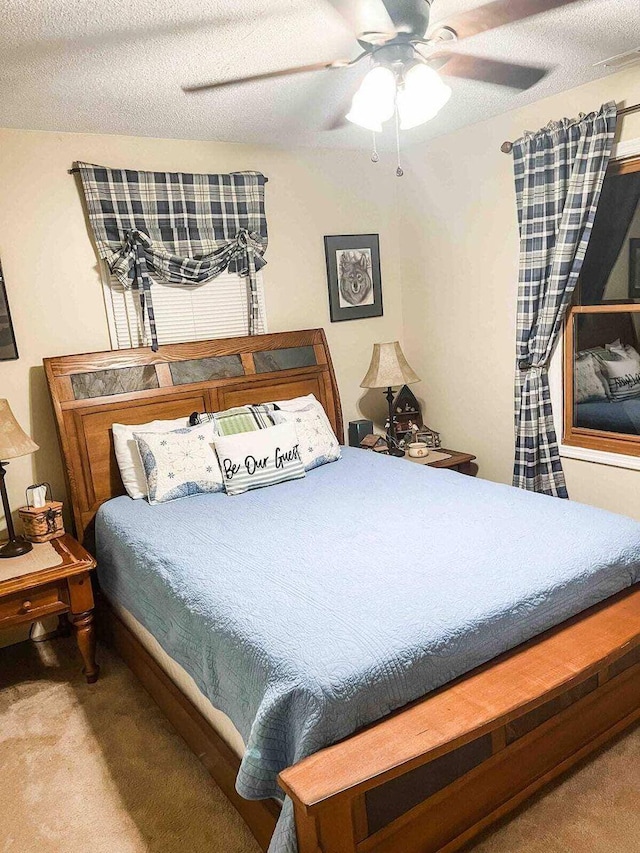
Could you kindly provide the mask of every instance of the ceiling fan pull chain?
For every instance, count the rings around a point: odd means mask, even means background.
[[[371,162],[375,163],[379,162],[379,155],[377,150],[376,139],[376,135],[375,131],[372,131],[372,140],[373,148],[371,156]]]
[[[395,114],[395,123],[396,143],[397,163],[396,176],[401,177],[405,174],[401,166],[400,159],[400,139],[399,116],[397,107],[396,105]]]

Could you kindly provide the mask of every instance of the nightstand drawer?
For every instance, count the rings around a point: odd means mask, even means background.
[[[6,626],[40,618],[47,615],[65,610],[68,606],[68,596],[66,584],[50,584],[7,596],[0,600],[0,627]]]

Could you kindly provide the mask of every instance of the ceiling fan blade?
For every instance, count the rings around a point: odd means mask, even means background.
[[[549,72],[549,68],[536,67],[516,64],[463,54],[450,54],[445,64],[439,68],[439,74],[491,83],[520,90],[528,89],[537,83]],[[444,58],[444,54],[437,54],[431,57],[435,60]]]
[[[331,62],[321,62],[308,65],[284,69],[252,75],[240,78],[234,78],[210,83],[196,84],[192,86],[183,86],[182,88],[185,93],[191,93],[221,88],[244,83],[258,81],[309,72],[333,68],[346,67],[352,63],[348,60],[338,60]]]
[[[372,32],[389,33],[395,28],[382,0],[326,0],[330,5],[344,18],[353,34],[358,35],[365,32]]]
[[[492,0],[492,2],[437,22],[433,30],[445,25],[453,29],[457,34],[459,41],[477,34],[483,32],[539,14],[577,2],[579,0]]]
[[[430,8],[432,0],[382,0],[383,3],[396,31],[413,34],[422,37],[426,34],[429,23]]]

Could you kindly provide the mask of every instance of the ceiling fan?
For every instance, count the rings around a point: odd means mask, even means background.
[[[182,87],[185,92],[193,93],[240,84],[320,70],[351,67],[366,59],[369,68],[356,93],[350,93],[351,108],[347,111],[343,108],[339,116],[326,126],[331,129],[341,126],[345,119],[376,132],[382,130],[382,123],[395,115],[397,128],[404,129],[424,123],[435,116],[449,98],[451,91],[442,81],[440,75],[465,78],[523,90],[530,88],[548,73],[548,68],[511,63],[455,52],[456,43],[477,34],[576,2],[576,0],[496,0],[454,16],[429,28],[430,13],[434,0],[328,0],[350,25],[362,50],[355,58],[334,60],[219,81]]]

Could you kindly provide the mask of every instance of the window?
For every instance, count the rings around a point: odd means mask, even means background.
[[[636,456],[640,454],[640,155],[611,163],[606,175],[591,238],[574,298],[566,320],[564,342],[564,445]]]
[[[165,344],[246,335],[248,328],[248,279],[226,271],[204,284],[194,286],[172,285],[153,281],[151,287],[159,344]],[[138,292],[127,288],[105,272],[103,285],[112,349],[144,346],[150,339],[147,319],[143,331],[141,323]],[[257,273],[259,312],[258,334],[267,332],[262,275]]]

